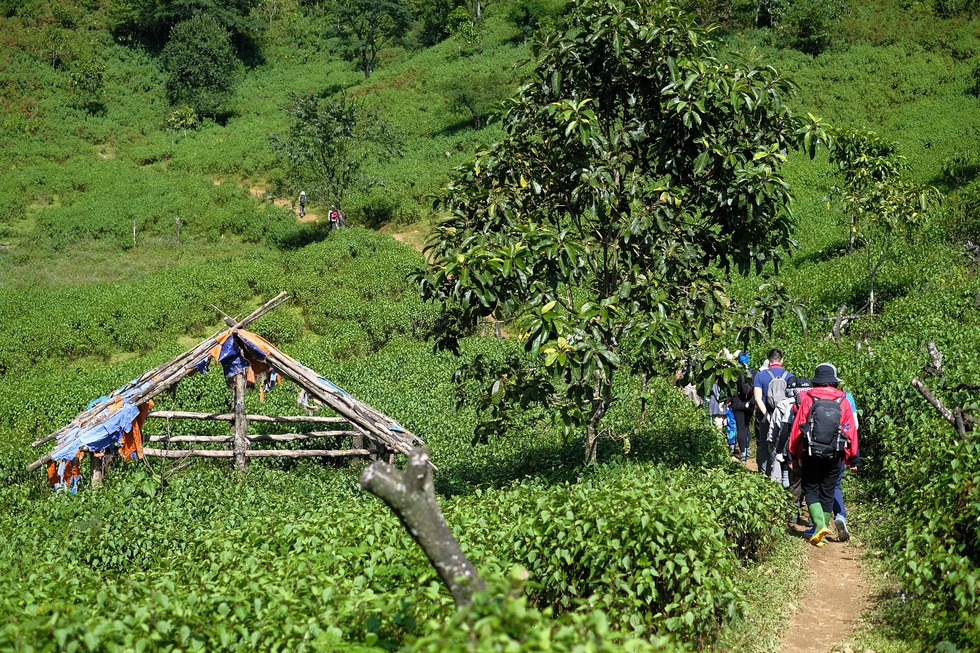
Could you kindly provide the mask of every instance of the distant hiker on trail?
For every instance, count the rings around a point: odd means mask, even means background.
[[[791,523],[802,524],[802,508],[804,504],[802,492],[802,479],[799,466],[791,466],[792,457],[788,449],[791,428],[803,396],[812,389],[812,382],[806,377],[796,377],[788,383],[787,398],[778,404],[771,421],[768,439],[776,453],[772,479],[780,483],[792,493],[795,509],[795,516],[791,519]]]
[[[747,461],[750,448],[750,427],[752,415],[754,408],[753,387],[749,377],[741,377],[738,382],[735,394],[730,398],[729,403],[736,425],[736,441],[739,458],[742,462]]]
[[[336,229],[345,225],[345,215],[343,211],[333,206],[332,206],[329,211],[328,215],[330,223],[332,229]]]
[[[779,349],[773,348],[767,354],[767,365],[754,376],[753,387],[754,401],[759,411],[756,416],[755,424],[756,428],[756,459],[758,471],[766,476],[770,476],[775,458],[775,450],[771,451],[767,440],[771,415],[777,404],[786,397],[786,389],[788,382],[795,376],[782,367],[783,354]]]
[[[302,218],[306,215],[305,214],[306,196],[305,191],[301,191],[299,195],[299,217]]]
[[[709,413],[713,424],[720,433],[725,434],[727,421],[727,397],[722,394],[719,384],[716,381],[712,386],[708,401]]]
[[[802,476],[802,489],[814,527],[806,532],[812,545],[823,546],[823,540],[829,532],[828,521],[833,514],[835,489],[845,463],[850,464],[856,459],[858,451],[858,435],[853,411],[843,392],[836,387],[839,383],[836,367],[828,362],[817,366],[812,380],[814,387],[802,397],[790,433],[789,449],[794,467],[799,465]]]

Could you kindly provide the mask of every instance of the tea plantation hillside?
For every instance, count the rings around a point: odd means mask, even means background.
[[[61,2],[0,1],[0,542],[0,651],[232,650],[581,651],[778,650],[790,604],[799,590],[806,542],[786,535],[787,492],[732,460],[723,439],[669,379],[618,375],[594,465],[582,465],[583,432],[567,431],[537,404],[500,417],[488,370],[538,363],[508,323],[499,339],[488,322],[461,339],[459,355],[433,349],[432,336],[445,326],[437,305],[422,300],[416,280],[427,259],[392,236],[420,238],[441,216],[434,201],[458,166],[472,167],[475,149],[505,137],[492,109],[531,76],[534,39],[566,24],[570,8],[562,0],[499,0],[470,3],[271,0],[218,3]],[[846,644],[859,651],[980,649],[980,456],[977,438],[980,323],[980,177],[980,27],[968,2],[821,1],[759,11],[747,3],[689,3],[703,20],[718,23],[719,58],[773,65],[797,85],[786,101],[795,113],[860,135],[872,130],[908,163],[901,179],[928,194],[929,211],[888,233],[888,254],[876,271],[876,311],[848,322],[837,341],[826,318],[857,311],[868,302],[870,247],[851,243],[847,169],[828,140],[810,157],[789,151],[783,171],[791,193],[796,247],[788,260],[744,277],[719,274],[730,297],[748,307],[775,281],[806,317],[806,330],[788,308],[750,346],[753,366],[775,345],[793,372],[810,376],[818,362],[832,361],[859,404],[862,464],[844,480],[852,528],[878,584],[871,612]],[[221,329],[221,311],[241,316],[282,290],[293,298],[250,328],[420,436],[430,448],[440,502],[448,522],[490,588],[458,612],[434,570],[389,509],[357,486],[363,464],[254,459],[241,480],[221,461],[199,461],[170,475],[173,465],[135,461],[112,467],[102,488],[56,493],[26,466],[48,449],[29,447],[100,397]],[[306,187],[308,171],[273,146],[295,127],[293,111],[304,96],[326,108],[343,94],[364,119],[331,156],[335,172],[347,151],[358,153],[342,197],[350,228],[331,231],[322,218],[336,198]],[[229,397],[224,378],[214,371],[185,380],[157,406],[224,413]],[[176,73],[192,68],[168,40],[192,13],[202,25],[197,57],[214,56],[224,77],[206,87]],[[371,57],[351,16],[394,5],[374,26],[407,23]],[[284,383],[265,398],[248,394],[248,413],[297,413],[297,391]],[[915,376],[963,418],[960,434],[909,383]],[[297,222],[295,198],[302,189],[320,222]],[[361,150],[380,131],[393,136],[388,157]],[[730,333],[699,343],[706,356],[737,345]],[[929,373],[929,341],[944,355],[941,373]],[[174,423],[172,434],[201,433],[201,427]]]

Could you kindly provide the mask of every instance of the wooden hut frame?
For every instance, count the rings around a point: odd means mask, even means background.
[[[237,469],[244,470],[250,458],[267,457],[293,458],[312,457],[389,457],[395,453],[407,453],[424,442],[389,417],[360,401],[244,328],[287,300],[286,293],[280,293],[243,319],[224,318],[229,329],[215,334],[190,350],[164,363],[118,389],[76,416],[68,425],[32,443],[33,448],[55,439],[55,450],[31,463],[27,470],[32,472],[57,459],[52,456],[67,447],[73,451],[81,431],[99,427],[110,420],[121,401],[134,406],[142,406],[183,379],[197,371],[197,366],[211,355],[212,350],[229,337],[236,336],[261,343],[267,364],[279,374],[337,413],[337,417],[309,415],[290,416],[248,415],[245,410],[246,369],[237,373],[228,381],[232,392],[231,413],[205,413],[182,411],[163,411],[149,412],[146,419],[225,421],[231,426],[228,436],[188,435],[154,435],[142,438],[144,443],[228,444],[228,449],[173,449],[142,448],[143,457],[182,458],[189,456],[233,459]],[[252,442],[283,442],[312,441],[350,436],[352,445],[350,449],[252,450]],[[248,422],[286,424],[297,423],[323,425],[323,430],[265,435],[248,435]],[[100,483],[103,466],[92,460],[92,485]],[[85,454],[90,449],[81,444],[76,450]]]

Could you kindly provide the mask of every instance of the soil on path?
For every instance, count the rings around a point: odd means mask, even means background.
[[[271,200],[277,206],[288,208],[296,214],[298,222],[314,222],[318,219],[317,215],[309,212],[305,212],[304,216],[300,216],[298,209],[294,207],[291,201],[281,198],[275,197]],[[261,185],[256,185],[249,188],[249,193],[255,197],[261,199],[265,197],[268,187]],[[216,181],[215,183],[220,183]]]
[[[825,539],[826,545],[822,547],[808,546],[807,565],[808,577],[798,603],[790,605],[792,616],[783,640],[782,653],[824,653],[834,650],[854,650],[849,644],[850,637],[859,626],[861,614],[869,605],[869,587],[860,561],[861,547],[855,542],[840,543],[832,536]],[[802,525],[798,530],[802,538]]]
[[[833,651],[857,651],[850,642],[851,635],[858,629],[862,612],[870,606],[870,590],[860,558],[862,550],[861,543],[853,540],[846,543],[838,542],[832,525],[831,535],[825,538],[825,546],[817,547],[807,544],[806,577],[801,579],[801,589],[797,599],[789,604],[791,619],[782,641],[781,653],[829,653]],[[804,526],[792,526],[789,532],[804,540]],[[754,459],[749,459],[745,464],[751,471],[758,471]]]

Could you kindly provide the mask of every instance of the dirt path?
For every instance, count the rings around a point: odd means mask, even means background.
[[[835,651],[853,653],[857,650],[849,642],[850,637],[858,627],[862,612],[868,608],[870,601],[870,589],[860,558],[862,549],[860,541],[838,542],[832,526],[831,535],[825,539],[826,544],[822,547],[807,546],[806,575],[798,599],[790,603],[791,619],[782,641],[781,653],[828,653]],[[804,526],[795,526],[791,528],[795,535],[804,540]],[[749,459],[745,464],[751,471],[758,471],[754,459]]]
[[[296,214],[298,222],[314,222],[318,220],[318,216],[314,213],[306,212],[304,216],[300,217],[298,210],[293,206],[291,201],[281,198],[273,198],[273,203],[277,206],[288,208]],[[253,196],[260,199],[264,197],[268,189],[265,185],[254,185],[249,188],[249,193]],[[216,180],[216,184],[221,183]]]
[[[832,650],[855,651],[849,644],[849,638],[859,625],[861,614],[869,606],[869,586],[864,574],[860,559],[861,547],[857,542],[838,543],[832,535],[823,547],[808,546],[807,569],[809,576],[798,604],[791,604],[790,609],[793,614],[783,640],[782,653],[825,653]],[[798,528],[801,538],[803,527]]]

